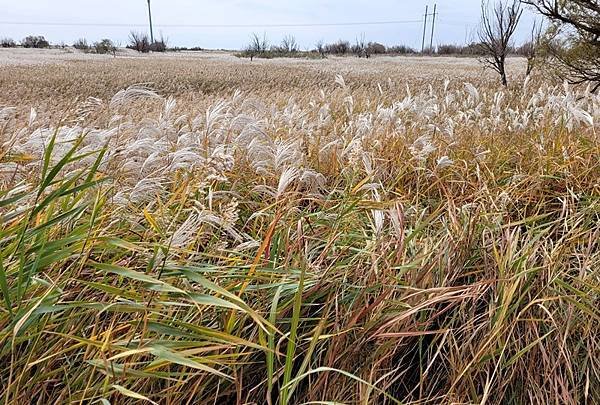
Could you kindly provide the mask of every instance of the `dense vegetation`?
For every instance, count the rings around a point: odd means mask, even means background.
[[[595,403],[600,397],[600,270],[600,171],[598,130],[600,97],[541,77],[523,78],[524,66],[510,64],[511,88],[501,88],[473,62],[460,60],[433,61],[405,58],[402,63],[318,60],[296,65],[242,61],[116,60],[37,67],[9,67],[0,75],[0,169],[0,379],[5,403],[140,403],[247,403],[298,404],[316,400],[343,403]],[[154,89],[130,84],[153,82]]]

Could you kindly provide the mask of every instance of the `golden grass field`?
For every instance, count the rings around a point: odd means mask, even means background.
[[[140,404],[597,404],[600,400],[600,97],[559,82],[543,69],[525,80],[523,60],[510,59],[510,87],[506,89],[474,59],[416,57],[309,60],[248,60],[217,52],[140,56],[123,52],[115,58],[64,51],[0,50],[0,390],[4,404]]]

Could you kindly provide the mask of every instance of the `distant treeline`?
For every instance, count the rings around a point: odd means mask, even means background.
[[[279,45],[271,45],[265,35],[252,34],[249,45],[237,56],[252,58],[256,57],[263,58],[290,57],[325,57],[329,55],[340,56],[354,56],[368,58],[374,55],[415,55],[420,54],[454,56],[485,56],[485,50],[481,43],[474,42],[466,45],[448,44],[442,44],[432,49],[428,48],[420,51],[406,45],[387,46],[378,42],[366,41],[363,36],[353,43],[346,40],[339,40],[333,43],[317,42],[312,50],[300,50],[294,36],[286,36]],[[510,54],[526,56],[529,48],[528,43],[518,47],[511,48]]]
[[[374,55],[415,55],[419,54],[467,56],[481,56],[485,54],[481,44],[475,42],[467,45],[443,44],[431,49],[427,48],[422,52],[406,45],[387,46],[379,42],[367,41],[362,38],[353,43],[346,40],[340,40],[331,43],[317,42],[312,50],[301,50],[293,36],[286,36],[279,45],[270,45],[266,37],[252,34],[250,44],[237,56],[266,58],[287,57],[325,57],[329,55],[342,56],[347,56],[351,55],[368,58]],[[131,32],[126,47],[142,53],[173,51],[201,51],[205,48],[197,47],[169,47],[166,39],[162,37],[152,42],[146,33]],[[72,47],[87,53],[106,54],[115,54],[121,45],[107,38],[96,42],[90,42],[82,38],[73,43]],[[12,48],[20,46],[26,48],[36,48],[40,49],[53,47],[60,48],[66,48],[65,44],[52,45],[44,36],[28,36],[19,43],[10,38],[0,39],[0,48]],[[517,55],[527,55],[528,43],[518,47],[513,47],[511,53]]]

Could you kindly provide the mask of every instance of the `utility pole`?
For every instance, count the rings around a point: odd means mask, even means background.
[[[437,4],[434,4],[433,19],[431,32],[431,36],[430,49],[429,47],[430,52],[433,52],[433,40],[434,36],[435,22],[437,14],[436,9],[437,11]]]
[[[428,5],[426,5],[424,19],[423,36],[422,45],[422,49],[421,53],[424,53],[424,48],[425,44],[426,32],[428,15]]]
[[[149,21],[150,31],[151,43],[154,44],[153,28],[152,24],[151,5],[151,0],[147,0],[148,4]]]

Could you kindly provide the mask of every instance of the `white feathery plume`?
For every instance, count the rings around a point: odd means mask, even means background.
[[[372,209],[374,232],[377,237],[382,233],[384,227],[385,217],[384,211],[374,209],[373,211]],[[377,202],[381,202],[381,198],[379,193],[377,189],[373,189],[372,192],[373,201]]]
[[[0,108],[0,120],[8,120],[14,118],[15,115],[17,110],[16,107],[2,107],[4,108]]]
[[[470,83],[466,82],[464,84],[466,91],[467,89],[469,104],[478,103],[480,99],[480,94],[476,87]]]
[[[33,126],[37,117],[37,111],[32,107],[30,111],[28,122],[28,126],[31,127]]]
[[[161,121],[166,121],[170,119],[174,110],[176,107],[177,103],[175,98],[171,96],[169,96],[169,98],[165,100],[162,114],[160,118]]]
[[[304,169],[299,179],[302,184],[306,186],[306,187],[310,192],[317,193],[324,188],[326,182],[326,178],[321,174],[313,170],[308,169]]]
[[[439,170],[441,170],[449,167],[453,165],[454,163],[453,159],[452,161],[448,156],[443,156],[437,160],[437,163],[436,168]]]
[[[137,100],[144,99],[161,99],[162,97],[148,87],[141,85],[133,85],[125,89],[121,90],[114,95],[111,100],[109,106],[112,109],[114,109]]]
[[[201,225],[201,222],[197,213],[192,213],[177,229],[173,234],[171,238],[170,245],[174,248],[182,248],[189,244],[194,238],[197,234]]]
[[[433,144],[431,135],[424,135],[416,139],[409,149],[414,158],[420,161],[426,160],[430,154],[434,152],[437,148]]]
[[[337,84],[341,87],[345,89],[347,87],[344,79],[342,75],[338,74],[336,74],[335,79],[335,83]]]
[[[241,252],[249,250],[255,250],[259,248],[260,246],[260,242],[254,240],[250,240],[242,243],[234,247],[233,250],[237,252]]]
[[[278,199],[280,198],[289,186],[299,175],[299,170],[294,167],[289,167],[283,171],[279,179],[277,190],[275,197]]]
[[[146,178],[139,181],[134,187],[129,194],[129,201],[133,203],[140,203],[149,201],[153,200],[156,196],[160,194],[164,191],[163,182],[161,179],[153,178]]]

